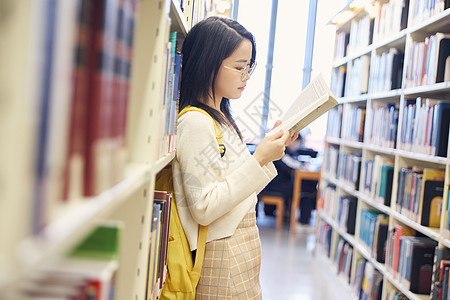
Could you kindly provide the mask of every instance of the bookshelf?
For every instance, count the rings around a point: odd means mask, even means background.
[[[421,0],[392,0],[388,1],[352,1],[329,22],[336,26],[336,42],[334,62],[332,66],[331,88],[341,103],[329,113],[321,180],[321,194],[318,206],[317,255],[324,257],[336,268],[342,261],[336,263],[336,253],[346,256],[338,242],[342,239],[353,249],[351,272],[345,276],[345,283],[357,298],[364,292],[376,292],[383,299],[393,299],[394,293],[401,293],[409,299],[430,299],[430,292],[418,291],[413,287],[415,279],[406,273],[408,268],[420,264],[411,261],[411,256],[419,257],[415,243],[429,243],[435,260],[436,247],[448,250],[450,243],[448,216],[450,174],[449,137],[444,128],[449,126],[447,121],[438,118],[438,112],[450,103],[450,78],[446,75],[449,71],[448,53],[440,55],[429,41],[438,33],[449,33],[450,11],[448,2]],[[427,209],[425,194],[432,193],[424,184],[429,181],[431,169],[436,171],[439,176],[433,179],[439,187],[438,200],[439,206],[433,216],[418,209]],[[373,291],[371,285],[366,283],[365,289],[359,267],[362,260],[382,277],[378,290]],[[421,260],[430,272],[424,278],[431,284],[435,262]],[[342,221],[342,217],[355,219],[354,235]],[[356,199],[357,207],[355,215],[351,211],[343,198]],[[406,238],[409,232],[421,238]],[[366,278],[373,278],[374,274],[363,273]],[[445,69],[440,76],[436,70],[440,68]],[[376,249],[384,250],[383,255],[377,254]],[[433,128],[439,137],[432,137]],[[440,144],[443,150],[436,151]],[[402,236],[401,241],[395,236]],[[336,274],[340,279],[343,274]],[[426,188],[427,193],[421,191]]]
[[[0,50],[0,139],[0,298],[15,299],[23,292],[23,284],[30,276],[50,267],[58,269],[57,262],[102,224],[116,224],[120,230],[118,258],[112,264],[117,271],[109,283],[115,287],[115,299],[146,299],[149,250],[151,245],[155,183],[159,173],[171,163],[175,156],[174,145],[167,147],[172,132],[164,130],[164,126],[176,112],[176,105],[164,106],[165,79],[170,70],[167,61],[170,32],[177,32],[178,46],[193,24],[211,14],[216,14],[214,5],[203,0],[183,1],[183,5],[177,0],[117,0],[113,1],[63,0],[21,1],[6,0],[1,2],[0,32],[2,36]],[[72,132],[75,110],[72,106],[76,99],[80,102],[84,98],[99,105],[100,114],[86,120],[86,124],[95,124],[99,120],[99,142],[104,147],[93,154],[94,178],[97,183],[94,192],[86,192],[83,188],[86,175],[79,172],[80,160],[67,161],[73,150],[71,145],[91,134],[94,129]],[[105,23],[100,34],[89,26],[89,14],[104,14]],[[90,63],[103,66],[100,73],[82,73]],[[68,166],[75,168],[69,180],[64,174]],[[83,88],[93,93],[76,98],[75,93],[83,93]],[[159,291],[151,290],[148,299],[156,298]],[[85,112],[91,115],[90,104],[85,103]],[[82,152],[81,167],[85,162],[87,153]],[[96,42],[85,45],[88,36]],[[101,56],[96,55],[96,47],[101,47]],[[67,196],[64,191],[65,184],[69,186]],[[86,79],[99,80],[92,84]],[[42,173],[36,171],[44,164]],[[93,63],[99,56],[103,60]]]

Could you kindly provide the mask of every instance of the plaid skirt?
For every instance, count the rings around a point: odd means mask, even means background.
[[[243,219],[232,236],[207,243],[205,253],[201,277],[196,290],[196,299],[202,300],[207,299],[262,299],[259,279],[261,260],[261,247],[259,233],[256,223],[256,216],[255,212],[249,212]]]

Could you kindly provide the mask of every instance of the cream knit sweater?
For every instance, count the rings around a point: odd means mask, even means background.
[[[191,251],[197,249],[198,225],[208,225],[207,242],[233,235],[238,225],[246,214],[255,208],[257,200],[256,194],[278,174],[272,162],[262,168],[250,153],[235,131],[225,126],[219,126],[223,135],[222,140],[226,148],[225,157],[220,157],[218,145],[215,135],[213,123],[208,117],[199,112],[192,111],[186,113],[179,118],[177,126],[177,145],[176,156],[173,166],[173,172],[175,195],[180,219],[190,244]]]

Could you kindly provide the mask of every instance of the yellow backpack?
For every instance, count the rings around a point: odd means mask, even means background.
[[[200,278],[204,257],[207,232],[207,226],[199,226],[199,233],[195,260],[195,264],[193,263],[192,256],[187,238],[180,221],[174,195],[172,175],[171,169],[167,169],[157,180],[157,186],[173,194],[170,216],[169,239],[167,250],[167,275],[159,299],[164,300],[195,299],[196,292],[196,288]],[[225,148],[222,142],[222,136],[221,132],[213,118],[204,110],[196,107],[186,106],[178,115],[178,117],[189,111],[197,111],[202,113],[209,117],[213,122],[221,156],[225,153]]]

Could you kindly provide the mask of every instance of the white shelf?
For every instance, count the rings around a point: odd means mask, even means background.
[[[405,80],[408,67],[408,60],[412,51],[408,45],[410,40],[419,41],[438,32],[447,32],[450,27],[450,8],[422,22],[411,26],[411,17],[407,28],[378,40],[371,45],[351,53],[345,57],[335,59],[332,67],[336,68],[346,64],[351,72],[352,65],[350,66],[352,60],[368,53],[373,63],[376,55],[384,53],[390,48],[395,48],[403,52],[406,59],[402,70],[403,88],[381,92],[372,92],[360,95],[339,98],[339,102],[343,105],[343,112],[357,104],[364,106],[370,110],[374,103],[385,103],[390,102],[401,103],[406,99],[412,99],[418,97],[437,99],[450,99],[450,82],[443,82],[429,85],[405,88]],[[390,230],[399,223],[416,231],[438,242],[439,246],[450,247],[450,231],[444,229],[427,227],[396,211],[394,201],[389,207],[365,191],[357,191],[355,187],[333,174],[328,174],[323,170],[321,177],[324,183],[336,186],[335,199],[325,199],[335,201],[339,196],[350,195],[358,198],[356,233],[360,226],[361,210],[366,208],[373,209],[385,214],[389,217],[389,226]],[[326,148],[340,148],[339,153],[344,153],[362,150],[362,168],[364,168],[364,162],[371,159],[377,154],[395,160],[394,168],[393,191],[397,190],[398,170],[406,165],[437,168],[446,170],[445,183],[446,190],[449,182],[450,157],[441,157],[369,144],[367,140],[361,143],[342,138],[325,136]],[[349,240],[355,249],[378,269],[384,275],[385,283],[383,287],[384,296],[393,289],[397,289],[412,300],[418,300],[429,299],[430,295],[418,295],[413,293],[390,273],[384,264],[380,264],[372,257],[371,252],[357,236],[351,238],[338,226],[337,222],[322,213],[318,215],[332,226],[333,230]],[[336,34],[343,32],[349,33],[351,21],[359,19],[354,15],[336,30]],[[402,109],[398,117],[398,124],[401,126],[404,113]],[[447,199],[443,201],[443,211],[445,211]],[[341,119],[341,127],[345,123],[345,119]],[[350,5],[349,3],[341,12],[345,11]],[[337,164],[337,161],[331,161],[330,164]],[[366,118],[366,124],[371,120]],[[447,196],[447,189],[443,195]],[[353,266],[352,271],[356,271]]]
[[[150,180],[150,167],[141,165],[129,165],[126,172],[128,175],[124,180],[110,189],[95,197],[78,201],[72,205],[70,210],[63,214],[55,221],[44,228],[39,235],[30,237],[24,240],[18,245],[17,254],[21,259],[24,271],[34,268],[57,256],[65,253],[72,248],[98,225],[101,221],[105,219],[131,196],[135,192]]]
[[[439,228],[435,228],[427,227],[421,225],[416,222],[397,212],[391,209],[390,210],[390,215],[394,217],[395,219],[408,226],[412,228],[437,241],[438,242],[441,240]]]
[[[180,1],[178,0],[171,0],[170,9],[170,17],[172,21],[171,25],[171,29],[172,31],[176,31],[180,33],[184,36],[186,36],[188,31],[188,27],[186,22],[185,19],[184,14],[181,10],[180,5]]]
[[[430,298],[430,296],[429,295],[425,295],[415,294],[410,291],[404,287],[401,283],[392,276],[392,274],[385,272],[384,274],[387,279],[401,292],[409,299],[414,300],[429,300]]]
[[[398,47],[405,44],[406,40],[406,29],[403,30],[386,39],[384,39],[373,44],[373,49],[377,49],[391,47]]]
[[[171,163],[175,156],[175,152],[173,152],[165,155],[156,162],[153,168],[155,174],[159,173],[161,170],[169,164]]]
[[[440,231],[439,228],[432,228],[423,226],[401,214],[395,211],[391,208],[379,203],[375,201],[369,196],[362,193],[353,189],[347,185],[338,180],[333,179],[328,176],[323,174],[322,177],[325,180],[333,184],[342,189],[347,193],[358,198],[374,208],[394,218],[398,221],[412,228],[437,241],[442,241],[443,243],[443,239],[440,235]],[[447,240],[449,244],[450,244],[450,241]]]
[[[360,102],[365,101],[369,98],[368,95],[369,94],[360,94],[362,95],[352,96],[348,96],[339,98],[339,103],[345,103]]]
[[[368,99],[379,100],[391,99],[395,99],[400,97],[402,93],[402,90],[398,89],[394,89],[396,90],[393,90],[381,92],[372,93],[368,94]]]
[[[389,148],[380,146],[347,140],[333,137],[326,137],[326,142],[331,144],[340,145],[357,149],[363,149],[387,155],[393,156],[397,156],[410,159],[415,160],[422,162],[429,162],[443,165],[450,164],[450,158],[436,156],[419,153],[411,152],[398,149]]]
[[[450,19],[448,18],[450,15],[450,9],[446,9],[446,10],[426,20],[425,20],[421,23],[408,28],[408,33],[413,33],[421,31],[428,32],[437,32],[443,29],[448,29],[450,25]]]
[[[347,281],[342,278],[342,277],[338,276],[337,281],[342,288],[342,292],[346,293],[346,295],[339,295],[343,298],[340,299],[344,299],[357,300],[357,299],[352,290],[351,287]],[[324,253],[320,252],[319,254],[315,256],[316,261],[320,262],[325,268],[327,268],[334,273],[336,272],[336,266]],[[332,274],[332,276],[334,275],[336,274]]]
[[[394,156],[396,155],[397,151],[396,149],[379,146],[371,144],[364,144],[362,148],[370,151],[379,153],[387,155]]]
[[[362,149],[363,147],[363,143],[360,142],[347,140],[343,139],[341,142],[341,145],[344,146],[350,147],[356,149]]]
[[[419,161],[426,162],[430,162],[438,164],[444,164],[442,165],[449,164],[450,162],[448,158],[436,156],[429,155],[418,153],[410,152],[402,150],[396,150],[397,154],[402,157]]]
[[[324,221],[332,226],[334,230],[338,232],[340,236],[341,236],[353,247],[355,247],[356,243],[356,240],[354,236],[344,231],[332,218],[328,216],[324,213],[322,211],[318,211],[320,218],[322,218]]]
[[[346,233],[330,218],[323,213],[319,211],[320,218],[324,219],[324,221],[331,225],[334,230],[352,245],[352,247],[356,250],[369,262],[388,280],[400,291],[407,296],[410,300],[422,300],[429,299],[429,295],[425,295],[415,294],[410,291],[403,286],[400,282],[393,277],[391,273],[387,271],[386,267],[371,256],[371,255],[358,239],[356,239],[352,236]],[[339,279],[342,280],[342,278]]]
[[[420,86],[409,88],[404,89],[403,92],[405,96],[419,96],[425,94],[433,94],[446,93],[450,92],[450,82],[443,82],[439,83],[436,83],[436,84]]]

